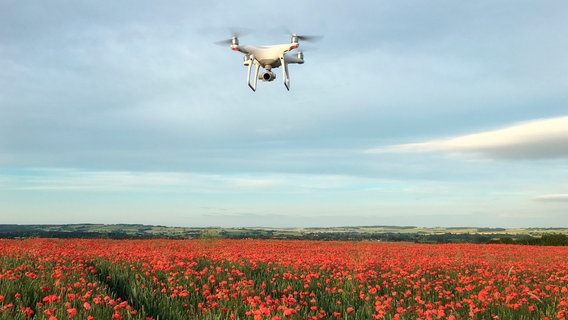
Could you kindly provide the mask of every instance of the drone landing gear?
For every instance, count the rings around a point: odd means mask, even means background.
[[[255,59],[253,55],[250,55],[248,60],[245,60],[245,65],[248,65],[247,76],[247,83],[249,87],[254,92],[256,91],[258,79],[259,79],[265,82],[269,82],[273,81],[276,77],[275,73],[271,71],[272,67],[269,65],[265,66],[266,71],[259,75],[259,71],[261,66],[259,62]],[[289,92],[290,89],[290,82],[288,70],[288,65],[283,56],[280,59],[280,63],[282,67],[284,85]],[[251,85],[251,78],[252,68],[254,64],[254,81]]]
[[[281,56],[280,59],[281,64],[282,68],[284,85],[289,92],[290,89],[290,82],[288,74],[288,65],[283,56]]]
[[[252,90],[255,93],[256,89],[258,77],[260,65],[254,58],[252,55],[251,58],[248,63],[247,81],[248,85]],[[254,87],[251,83],[251,71],[253,63],[255,66]]]

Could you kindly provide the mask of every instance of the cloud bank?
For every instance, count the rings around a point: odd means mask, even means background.
[[[549,194],[545,195],[542,195],[535,198],[535,200],[543,202],[559,202],[568,203],[568,194]]]
[[[500,129],[461,136],[446,139],[434,140],[418,143],[404,144],[375,148],[367,150],[368,153],[409,152],[440,152],[452,154],[473,156],[478,158],[501,159],[543,159],[568,157],[568,116],[536,120]]]

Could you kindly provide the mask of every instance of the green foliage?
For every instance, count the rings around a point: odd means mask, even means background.
[[[544,234],[539,237],[522,237],[515,239],[511,237],[502,237],[497,240],[490,241],[490,243],[509,244],[529,245],[548,246],[568,246],[568,236],[564,234],[553,233],[549,234]]]
[[[509,230],[502,228],[468,228],[464,227],[444,228],[424,228],[387,226],[287,229],[251,228],[186,228],[134,225],[104,225],[90,224],[68,225],[0,225],[0,238],[28,238],[32,237],[47,238],[97,238],[120,239],[186,239],[191,238],[214,239],[269,239],[314,240],[339,241],[343,240],[358,241],[410,242],[419,243],[492,243],[530,245],[563,246],[568,245],[568,230],[560,228],[542,229],[517,229]]]

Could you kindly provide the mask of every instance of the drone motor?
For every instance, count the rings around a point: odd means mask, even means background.
[[[297,63],[299,64],[303,64],[304,62],[303,58],[304,58],[303,52],[302,51],[298,51],[297,55],[298,61]]]
[[[250,65],[253,61],[252,57],[249,54],[245,54],[243,58],[243,64],[246,66]]]

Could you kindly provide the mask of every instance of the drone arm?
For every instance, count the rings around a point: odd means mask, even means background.
[[[282,67],[283,78],[284,84],[288,91],[290,90],[290,82],[288,68],[288,64],[285,59],[283,55],[281,58],[280,56],[280,60]]]

